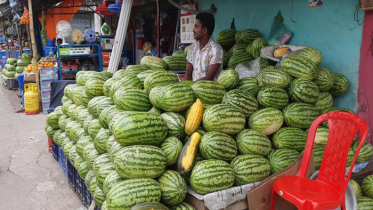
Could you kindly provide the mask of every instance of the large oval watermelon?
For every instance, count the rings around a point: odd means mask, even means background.
[[[293,103],[286,106],[283,110],[283,112],[285,120],[286,125],[290,127],[303,128],[309,128],[314,120],[320,115],[320,113],[316,108],[315,106],[309,104],[303,103]]]
[[[278,130],[282,125],[284,121],[284,117],[281,111],[275,108],[264,108],[266,109],[261,109],[251,115],[248,122],[249,122],[250,129],[251,128],[265,135],[269,135],[272,134]]]
[[[237,153],[237,146],[235,140],[227,134],[215,131],[211,131],[213,132],[208,132],[202,136],[201,140],[200,141],[199,148],[200,152],[205,159],[215,159],[227,161],[230,161],[236,157]]]
[[[223,85],[213,81],[197,81],[192,87],[198,99],[200,99],[203,104],[220,104],[224,95],[225,95],[226,91]]]
[[[233,161],[232,159],[231,165],[235,173],[235,184],[239,186],[264,180],[266,178],[270,175],[271,171],[271,169],[269,161],[260,155],[246,154],[247,155],[243,155],[237,156]]]
[[[239,152],[243,154],[257,154],[262,156],[266,156],[270,153],[272,145],[271,142],[267,136],[255,130],[251,129],[246,129],[242,131],[237,135],[237,144]]]
[[[243,89],[233,89],[235,90],[228,91],[224,96],[222,102],[222,104],[227,104],[233,106],[237,108],[242,112],[244,113],[246,118],[250,117],[252,114],[258,110],[259,106],[258,102],[255,97],[249,94]]]

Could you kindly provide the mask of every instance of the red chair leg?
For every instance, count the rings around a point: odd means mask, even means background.
[[[345,198],[343,198],[341,205],[341,210],[346,210]]]
[[[270,210],[274,210],[275,209],[276,199],[277,194],[273,189],[272,192],[271,201]]]

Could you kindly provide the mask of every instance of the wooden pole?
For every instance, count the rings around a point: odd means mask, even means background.
[[[24,26],[26,26],[28,41],[31,55],[32,53],[33,55],[33,49],[31,45],[31,44],[30,29],[28,24]]]
[[[35,75],[38,92],[39,100],[39,104],[41,101],[40,84],[40,80],[38,68],[37,63],[37,54],[35,38],[34,29],[33,15],[32,0],[28,0],[29,13],[30,19],[30,29],[31,41],[31,45],[33,49],[33,62],[35,69]],[[41,110],[41,108],[43,106],[39,106]]]
[[[22,25],[17,25],[18,42],[19,44],[19,56],[21,56],[23,52],[22,39]]]

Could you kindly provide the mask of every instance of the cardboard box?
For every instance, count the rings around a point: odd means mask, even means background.
[[[279,172],[277,172],[261,182],[251,183],[252,187],[246,185],[242,186],[235,187],[206,195],[194,195],[189,188],[185,201],[193,206],[197,210],[219,209],[240,210],[269,210],[271,192],[274,181],[279,177],[295,175],[299,170],[302,158],[300,158],[293,163],[293,164]],[[289,210],[296,209],[293,205],[279,198],[276,200],[276,204],[277,209]],[[309,177],[315,170],[314,159],[313,161],[313,154],[310,159],[307,176]],[[211,201],[215,201],[215,203],[205,201],[206,198]],[[218,203],[225,203],[228,205],[221,205]],[[247,186],[246,188],[243,186]]]
[[[36,78],[35,73],[26,73],[28,74],[24,74],[24,81],[28,81],[35,82],[36,80]]]

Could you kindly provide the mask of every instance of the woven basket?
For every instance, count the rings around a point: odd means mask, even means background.
[[[373,0],[359,0],[359,4],[362,10],[367,11],[372,11],[373,9]]]

